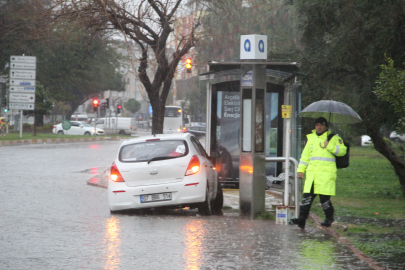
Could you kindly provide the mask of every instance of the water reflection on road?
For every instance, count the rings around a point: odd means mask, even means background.
[[[176,213],[163,213],[143,215],[127,214],[114,215],[109,221],[119,225],[112,236],[120,238],[109,242],[109,254],[108,264],[110,268],[119,262],[121,269],[127,269],[130,265],[147,266],[150,270],[164,266],[169,269],[372,269],[344,246],[318,228],[308,226],[307,230],[303,231],[294,226],[276,225],[274,221],[247,220],[228,212],[223,216],[202,217],[183,210]],[[112,251],[110,247],[117,248],[116,252]],[[124,231],[119,233],[119,226]]]
[[[121,239],[120,230],[119,219],[115,218],[116,217],[112,217],[107,220],[106,227],[106,231],[105,244],[106,248],[105,253],[105,269],[120,269],[120,256],[121,258],[120,248],[122,240]]]

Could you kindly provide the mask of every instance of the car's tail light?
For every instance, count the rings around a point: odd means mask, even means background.
[[[116,165],[117,164],[113,164],[111,167],[110,177],[112,181],[117,182],[124,182],[124,180],[121,175]]]
[[[54,124],[53,128],[55,129],[56,127]]]
[[[191,175],[197,173],[199,171],[200,167],[200,162],[197,156],[195,154],[191,159],[186,171],[185,176]]]
[[[183,127],[183,128],[182,132],[185,133],[188,131],[186,127]]]

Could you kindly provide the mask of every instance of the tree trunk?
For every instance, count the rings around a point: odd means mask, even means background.
[[[399,179],[399,180],[404,198],[405,196],[405,164],[403,160],[401,159],[384,139],[382,135],[378,131],[374,131],[369,133],[370,137],[371,137],[374,144],[376,150],[388,159],[394,168],[395,171]]]
[[[152,134],[163,134],[163,127],[164,117],[165,107],[165,103],[163,102],[159,99],[154,99],[153,102],[151,98],[151,104],[153,112],[152,117],[152,124],[153,122],[152,129]]]

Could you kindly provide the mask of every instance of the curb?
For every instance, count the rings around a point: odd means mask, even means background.
[[[386,268],[369,256],[365,254],[354,246],[347,238],[341,236],[336,230],[331,227],[329,227],[321,226],[321,219],[315,214],[311,212],[310,211],[310,216],[314,221],[317,227],[325,231],[329,234],[335,238],[340,242],[344,244],[351,250],[361,259],[374,269],[379,270],[387,270],[387,268]]]
[[[28,139],[16,140],[4,141],[0,141],[0,147],[3,146],[26,145],[29,144],[46,144],[67,143],[87,142],[100,141],[107,141],[118,140],[122,139],[118,136],[114,137],[100,137],[78,138],[63,138],[41,139]]]

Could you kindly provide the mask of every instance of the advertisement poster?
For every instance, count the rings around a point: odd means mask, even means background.
[[[239,143],[240,121],[241,114],[240,113],[241,103],[240,92],[227,92],[221,91],[219,94],[220,98],[218,98],[218,108],[220,119],[218,126],[220,125],[218,137],[218,150],[221,154],[221,156],[217,161],[216,167],[218,171],[218,174],[221,179],[229,178],[233,178],[232,181],[239,177]]]

